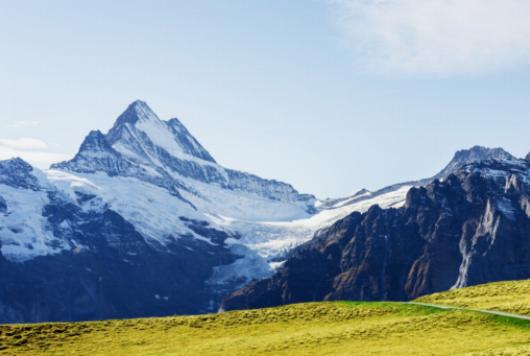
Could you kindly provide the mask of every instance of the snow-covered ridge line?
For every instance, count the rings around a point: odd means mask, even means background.
[[[250,192],[274,200],[288,201],[305,206],[307,210],[313,207],[314,196],[299,194],[291,185],[274,180],[263,179],[255,175],[231,169],[227,169],[217,164],[214,159],[202,145],[195,139],[178,119],[163,121],[144,102],[136,101],[127,108],[107,134],[96,131],[88,135],[74,159],[53,165],[52,168],[81,173],[91,173],[102,171],[113,176],[130,176],[168,188],[172,186],[192,192],[194,187],[183,183],[184,178],[219,186],[224,189]]]

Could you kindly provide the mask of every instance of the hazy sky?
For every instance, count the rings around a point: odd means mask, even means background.
[[[18,154],[40,166],[73,155],[90,129],[108,130],[118,115],[135,99],[143,99],[163,118],[178,117],[222,165],[293,183],[297,189],[324,197],[346,195],[364,187],[375,189],[394,182],[430,176],[442,168],[456,150],[474,145],[501,146],[522,157],[530,148],[530,2],[526,0],[333,0],[121,1],[48,1],[0,0],[0,159]]]

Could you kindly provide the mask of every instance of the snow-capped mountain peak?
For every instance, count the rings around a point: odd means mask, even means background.
[[[72,160],[51,165],[51,169],[63,169],[76,172],[89,173],[93,173],[99,171],[105,172],[111,176],[117,175],[131,168],[132,164],[126,160],[115,150],[112,147],[107,140],[106,136],[100,130],[94,130],[87,135],[80,147],[79,151]]]
[[[153,111],[146,102],[140,100],[136,100],[129,105],[124,112],[120,115],[116,121],[115,126],[119,126],[123,125],[127,123],[134,124],[139,121],[160,121],[159,117]]]
[[[467,162],[471,162],[489,160],[497,160],[512,159],[514,158],[510,153],[499,147],[495,148],[491,148],[482,146],[475,145],[469,149],[465,149],[457,151],[454,156],[453,161]]]
[[[517,159],[502,148],[492,148],[480,146],[477,145],[470,148],[457,151],[453,158],[445,168],[434,177],[437,178],[444,178],[455,172],[457,170],[468,164],[479,162],[492,160],[499,161],[506,161],[504,160],[512,161]]]
[[[41,186],[39,179],[40,172],[38,172],[28,163],[20,158],[19,157],[7,160],[0,161],[0,183],[14,188],[35,190],[39,190]]]
[[[92,130],[87,136],[81,145],[80,151],[105,151],[111,148],[107,141],[106,142],[105,136],[101,131],[97,130]]]
[[[53,165],[52,168],[81,173],[104,172],[111,176],[133,177],[168,189],[174,192],[178,191],[208,196],[207,200],[213,202],[219,199],[211,197],[211,188],[220,189],[225,192],[238,192],[257,196],[268,201],[279,201],[296,205],[295,210],[310,211],[314,202],[314,197],[300,194],[291,186],[285,183],[264,179],[247,173],[225,168],[217,164],[205,148],[195,139],[181,122],[176,118],[166,121],[161,120],[144,101],[135,101],[119,116],[111,130],[105,135],[98,131],[90,133],[73,160]]]
[[[105,137],[113,148],[132,160],[144,163],[152,163],[159,160],[157,156],[168,154],[173,157],[189,161],[200,160],[215,163],[213,158],[199,142],[195,139],[178,119],[167,121],[161,120],[145,102],[138,100],[130,104],[127,108],[118,118],[115,124]]]

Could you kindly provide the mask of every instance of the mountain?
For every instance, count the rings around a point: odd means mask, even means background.
[[[72,160],[52,165],[51,169],[43,172],[18,159],[0,162],[0,267],[3,272],[0,278],[0,322],[25,322],[59,320],[75,320],[198,313],[216,310],[222,297],[251,279],[268,276],[272,271],[267,258],[260,255],[260,247],[247,241],[260,238],[237,230],[231,224],[236,221],[251,227],[262,221],[285,221],[309,216],[315,212],[315,197],[300,194],[289,184],[222,167],[177,119],[160,120],[145,102],[135,101],[121,114],[109,132],[91,131]]]
[[[196,226],[203,224],[224,231],[236,237],[228,240],[229,248],[240,258],[233,265],[216,267],[212,282],[231,285],[266,276],[272,271],[268,261],[278,253],[276,249],[269,250],[260,244],[267,240],[274,244],[283,237],[269,233],[269,229],[262,227],[261,222],[283,222],[308,217],[315,213],[315,197],[310,195],[298,193],[291,185],[274,180],[267,180],[251,174],[226,168],[218,164],[212,156],[191,134],[178,119],[161,120],[144,101],[135,101],[120,115],[108,133],[93,131],[87,136],[78,153],[72,160],[52,165],[47,177],[70,195],[79,193],[97,196],[135,226],[151,244],[164,246],[174,240],[175,234],[201,237],[196,228],[190,228],[190,221]],[[164,195],[145,191],[144,185],[153,190],[155,186],[163,189]],[[165,193],[173,196],[169,205]]]
[[[503,149],[501,148],[490,148],[479,146],[474,146],[471,148],[457,151],[452,159],[444,169],[433,177],[434,178],[442,179],[447,177],[451,174],[456,173],[462,168],[468,164],[487,161],[518,161],[515,157]]]
[[[0,322],[27,322],[61,320],[79,320],[212,312],[217,310],[222,299],[251,281],[267,279],[285,264],[293,249],[326,232],[337,221],[355,212],[365,213],[374,205],[393,210],[405,206],[408,193],[452,172],[459,172],[473,162],[496,162],[500,159],[507,164],[523,164],[504,151],[477,147],[458,153],[443,173],[431,178],[396,184],[373,192],[363,190],[350,197],[321,201],[311,195],[299,193],[289,184],[224,167],[203,146],[178,119],[161,120],[145,102],[135,101],[120,115],[108,132],[91,131],[81,144],[78,152],[71,160],[54,164],[49,170],[40,171],[19,158],[0,162],[0,269],[3,273],[0,277]]]
[[[267,199],[297,203],[305,209],[310,210],[315,197],[300,194],[290,185],[273,180],[268,180],[246,173],[225,168],[219,165],[203,146],[193,137],[177,118],[166,121],[161,120],[144,101],[135,101],[119,116],[111,130],[105,135],[98,131],[91,132],[82,144],[78,154],[70,161],[52,165],[52,169],[57,169],[80,173],[104,172],[111,176],[133,177],[170,189],[181,189],[194,193],[194,182],[213,184],[226,190],[236,190],[257,195]]]
[[[463,162],[460,166],[450,165],[452,173],[442,180],[436,179],[427,185],[410,188],[403,207],[384,209],[374,204],[365,213],[355,212],[318,233],[312,240],[293,250],[284,265],[270,278],[249,284],[226,299],[223,304],[223,309],[257,308],[296,302],[324,300],[406,300],[430,293],[493,281],[530,278],[530,162],[507,155],[502,151],[471,148],[472,152],[464,151],[456,153],[454,162]],[[477,157],[476,152],[487,154]],[[494,153],[493,158],[486,153]]]
[[[366,189],[362,189],[353,195],[345,198],[321,200],[317,201],[317,212],[309,217],[287,221],[271,223],[267,222],[249,227],[237,223],[239,230],[259,231],[263,237],[275,236],[269,244],[264,243],[263,251],[277,260],[276,267],[279,261],[284,261],[287,253],[295,247],[311,239],[317,232],[330,226],[336,221],[346,217],[353,212],[365,212],[374,205],[384,208],[399,208],[405,204],[407,194],[412,187],[419,187],[427,185],[437,179],[443,179],[453,173],[457,172],[468,164],[494,160],[513,161],[518,160],[510,154],[499,148],[491,148],[476,146],[467,149],[458,151],[442,171],[432,177],[393,184],[372,192]]]

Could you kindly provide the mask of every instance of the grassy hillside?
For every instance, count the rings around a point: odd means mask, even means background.
[[[257,311],[248,311],[193,317],[183,317],[85,323],[6,326],[1,327],[1,344],[4,351],[19,354],[44,354],[63,355],[81,354],[100,355],[147,354],[202,355],[297,354],[301,355],[320,354],[342,354],[445,355],[465,354],[470,352],[499,351],[530,351],[528,326],[510,322],[506,319],[460,311],[442,311],[424,307],[385,303],[356,304],[350,303],[316,303],[296,305]]]
[[[513,281],[492,283],[460,289],[448,292],[434,294],[420,298],[417,301],[421,302],[473,308],[498,310],[530,316],[530,280],[523,280],[521,281]]]
[[[230,312],[221,314],[186,317],[175,317],[79,323],[55,323],[28,325],[0,325],[0,353],[23,355],[203,355],[386,355],[505,355],[530,354],[530,322],[467,311],[443,310],[420,306],[396,303],[367,303],[338,302],[299,304],[270,309]],[[523,287],[530,293],[530,282],[526,281],[519,287],[509,284],[496,284],[459,291],[463,297],[453,298],[453,292],[432,296],[421,301],[448,304],[452,298],[461,304],[463,300],[479,300],[466,297],[471,291],[481,289],[476,294],[486,301],[488,292],[485,288],[492,288],[503,303],[507,305],[506,291],[514,291],[513,303],[519,305],[519,296],[524,294]]]

